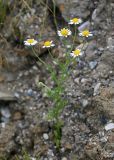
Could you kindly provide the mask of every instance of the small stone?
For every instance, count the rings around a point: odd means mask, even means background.
[[[80,82],[80,78],[75,78],[74,81],[75,83],[79,84]]]
[[[1,121],[5,123],[8,123],[9,121],[9,119],[4,117],[1,117]]]
[[[13,120],[21,120],[22,118],[22,114],[18,111],[14,113]]]
[[[83,84],[87,83],[87,79],[86,78],[82,78],[81,81],[81,83],[85,83]]]
[[[20,98],[20,97],[19,93],[15,92],[17,93],[14,93],[14,95],[16,98]]]
[[[89,29],[90,25],[90,23],[91,22],[87,21],[85,22],[78,27],[78,29],[80,32],[86,29]]]
[[[111,133],[108,138],[109,143],[113,143],[114,145],[114,132],[111,132]]]
[[[11,114],[8,108],[2,108],[1,111],[2,116],[8,119],[11,117]]]
[[[71,48],[71,45],[68,45],[65,47],[70,48]]]
[[[108,45],[107,47],[111,53],[112,52],[114,51],[114,38],[110,37],[109,37],[107,41],[107,45]]]
[[[44,139],[47,140],[49,139],[49,137],[47,133],[44,133],[43,136]]]
[[[104,137],[105,134],[104,131],[100,131],[99,133],[99,137]]]
[[[67,160],[67,158],[65,157],[63,157],[62,160]]]
[[[18,78],[20,78],[24,75],[23,74],[21,71],[18,76]]]
[[[15,95],[7,91],[3,92],[5,91],[1,92],[3,91],[0,91],[0,100],[7,101],[15,101],[16,99]]]
[[[82,106],[85,107],[88,105],[88,100],[84,99],[82,101]]]
[[[31,156],[31,160],[36,160],[36,158],[32,157]]]
[[[92,20],[95,20],[97,16],[97,9],[95,9],[92,14]]]
[[[53,158],[54,154],[53,152],[50,148],[47,153],[48,153],[48,155],[52,156]]]
[[[106,125],[105,128],[106,131],[113,129],[114,129],[114,123],[110,123]]]
[[[63,146],[61,149],[62,154],[63,153],[65,152],[65,148]]]
[[[27,71],[23,74],[26,76],[28,76],[29,75],[29,71]]]
[[[34,71],[37,71],[38,70],[37,66],[34,66],[32,67]]]
[[[103,137],[99,140],[104,143],[105,142],[107,142],[107,137]]]
[[[27,94],[29,96],[33,96],[33,90],[32,89],[28,89]]]
[[[53,160],[53,158],[49,158],[49,160]]]
[[[5,128],[6,124],[5,122],[2,122],[1,125],[2,128]]]
[[[96,75],[97,77],[106,78],[109,76],[109,72],[111,69],[110,65],[107,64],[107,61],[106,64],[105,64],[101,62],[101,64],[100,62],[96,69],[95,72],[96,70],[96,74],[93,75]],[[104,58],[102,61],[105,62]],[[110,56],[109,55],[109,57],[110,57]],[[108,60],[108,57],[107,58]]]
[[[97,83],[94,88],[94,95],[93,93],[94,96],[99,94],[99,90],[101,85],[101,83]]]
[[[71,144],[67,142],[64,147],[66,148],[64,149],[68,149],[71,150],[72,149],[72,145]]]
[[[95,68],[97,65],[97,61],[91,61],[89,64],[90,69],[95,69]]]

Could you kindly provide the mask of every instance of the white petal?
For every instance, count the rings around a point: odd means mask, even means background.
[[[71,56],[74,56],[72,55],[74,54],[70,53]]]
[[[30,46],[30,45],[27,41],[25,44],[26,46]]]
[[[84,53],[85,52],[80,52],[80,56],[82,56]]]
[[[26,40],[23,42],[28,42]]]
[[[58,31],[58,35],[59,34],[62,32]]]
[[[70,31],[69,30],[68,35],[71,35],[73,33]]]
[[[91,34],[90,32],[89,36],[93,36],[92,32]]]
[[[75,54],[71,52],[70,55],[73,57],[77,57],[74,55]]]
[[[82,19],[79,19],[79,23],[82,23]]]
[[[82,36],[82,33],[79,33],[79,36]]]
[[[58,31],[58,35],[61,36],[62,36],[60,31],[59,33]]]
[[[73,24],[73,22],[71,21],[67,24]]]
[[[31,45],[36,45],[37,43],[37,41],[33,41],[35,42],[31,43]]]
[[[59,34],[59,36],[64,36],[61,34]]]

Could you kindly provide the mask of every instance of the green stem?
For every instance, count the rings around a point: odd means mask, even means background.
[[[58,29],[56,17],[56,7],[55,0],[52,0],[53,4],[53,11],[54,21],[56,28],[57,31]]]
[[[38,59],[41,63],[43,63],[47,68],[47,64],[38,56],[33,47],[32,46],[32,50],[34,54]]]
[[[44,65],[48,70],[49,72],[50,70],[51,76],[54,72],[53,69],[51,65],[47,65],[36,53],[33,47],[32,46],[32,50],[34,54],[43,65],[44,63]],[[57,82],[56,78],[53,78],[53,79],[57,84]],[[49,51],[49,53],[50,53],[50,52]]]
[[[49,49],[48,48],[48,52],[50,56],[52,59],[53,61],[54,59],[54,58]]]
[[[73,43],[71,49],[72,52],[75,42],[76,36],[76,28],[75,26],[75,31],[73,39]]]
[[[51,91],[51,89],[42,82],[39,82],[39,86],[40,85]]]

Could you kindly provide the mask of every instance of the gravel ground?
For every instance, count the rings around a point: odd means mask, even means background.
[[[85,0],[79,1],[71,0],[71,2],[63,0],[55,0],[55,4],[57,8],[57,21],[59,26],[66,25],[68,17],[78,16],[82,18],[83,22],[79,28],[79,30],[86,28],[88,28],[92,31],[93,35],[84,45],[85,51],[83,56],[77,64],[78,65],[72,64],[70,71],[70,75],[65,83],[65,96],[68,100],[68,104],[64,109],[60,117],[64,123],[62,130],[61,147],[59,151],[57,149],[54,143],[53,136],[53,123],[45,119],[49,109],[53,107],[53,104],[47,96],[46,98],[45,90],[38,85],[38,82],[42,81],[47,85],[51,87],[55,84],[50,80],[50,75],[44,66],[34,57],[31,54],[27,49],[22,46],[15,36],[16,33],[12,32],[11,26],[7,32],[6,28],[8,23],[8,19],[6,19],[5,26],[1,31],[2,37],[0,41],[1,50],[0,54],[4,59],[4,63],[1,64],[0,73],[0,135],[0,156],[4,157],[8,160],[15,160],[14,156],[19,155],[20,160],[23,159],[21,153],[23,149],[27,151],[30,154],[31,160],[35,160],[35,157],[39,155],[41,160],[114,160],[114,35],[113,31],[114,13],[113,15],[114,4],[113,0],[108,1],[104,0],[95,1]],[[40,33],[44,33],[39,41],[41,42],[49,37],[50,37],[56,42],[57,46],[52,51],[53,55],[58,56],[61,58],[65,50],[56,34],[56,30],[51,12],[46,4],[38,3],[32,5],[32,12],[27,14],[28,8],[25,7],[25,13],[21,12],[22,15],[16,17],[19,22],[16,26],[25,37],[32,36],[36,36],[36,32],[39,33],[43,25],[45,29]],[[47,50],[42,50],[41,46],[38,46],[38,53],[46,63],[53,63],[48,54]],[[27,15],[30,18],[29,25],[27,19]],[[25,20],[21,19],[24,13]],[[51,3],[49,3],[50,7],[53,8]],[[3,38],[3,36],[7,41],[7,44]],[[18,9],[16,13],[20,13]],[[11,25],[14,21],[13,17]],[[27,24],[29,26],[26,31]],[[12,39],[8,38],[12,35]],[[81,40],[79,37],[79,43]],[[76,43],[77,46],[80,45]]]

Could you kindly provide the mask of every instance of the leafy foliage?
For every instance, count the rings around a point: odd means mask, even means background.
[[[0,27],[4,25],[3,24],[5,20],[8,6],[8,1],[6,0],[7,1],[0,0]]]

